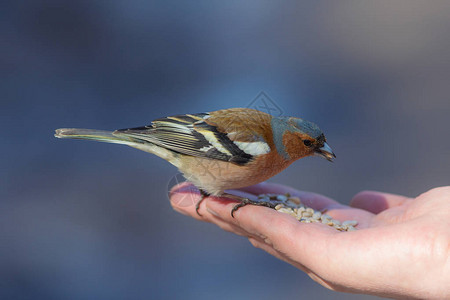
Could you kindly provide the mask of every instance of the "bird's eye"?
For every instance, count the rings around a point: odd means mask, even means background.
[[[304,145],[308,147],[310,147],[312,144],[313,143],[309,140],[303,140]]]

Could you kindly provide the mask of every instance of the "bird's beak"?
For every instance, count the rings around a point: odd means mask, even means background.
[[[327,143],[323,143],[325,144],[320,148],[316,149],[316,155],[320,156],[326,159],[331,162],[334,160],[332,159],[337,157],[336,156],[333,152],[332,150]]]

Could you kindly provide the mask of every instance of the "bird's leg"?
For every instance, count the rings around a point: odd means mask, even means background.
[[[261,199],[255,200],[250,200],[250,199],[231,194],[227,193],[225,193],[221,195],[221,196],[235,200],[239,201],[240,203],[235,205],[231,211],[231,215],[234,219],[234,212],[235,212],[240,208],[250,204],[250,205],[254,205],[268,207],[274,209],[277,204],[279,204],[279,202],[271,202],[270,200],[266,201],[260,200]]]
[[[197,202],[196,207],[196,212],[199,216],[203,216],[199,213],[200,205],[205,198],[210,195],[210,194],[205,191],[201,189],[199,189],[201,196],[200,200]]]

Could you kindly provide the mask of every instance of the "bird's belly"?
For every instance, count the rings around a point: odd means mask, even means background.
[[[266,180],[278,173],[288,165],[280,167],[282,168],[273,165],[261,166],[256,167],[252,164],[241,166],[222,161],[207,159],[203,158],[191,157],[190,159],[184,160],[183,164],[179,166],[180,171],[184,173],[187,180],[191,182],[195,185],[211,194],[216,195],[221,194],[224,190],[240,188],[256,184]]]

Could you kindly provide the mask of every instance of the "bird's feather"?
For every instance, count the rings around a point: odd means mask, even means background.
[[[270,148],[266,141],[264,136],[256,133],[261,131],[256,131],[250,126],[261,126],[259,121],[254,125],[240,125],[245,122],[249,124],[259,120],[259,118],[270,116],[255,110],[249,109],[231,109],[223,111],[221,114],[209,113],[205,113],[180,115],[157,119],[153,121],[151,125],[141,127],[116,130],[113,134],[114,136],[130,138],[149,142],[173,151],[179,153],[198,157],[202,157],[227,161],[240,165],[244,165],[251,161],[256,155],[269,153]]]

